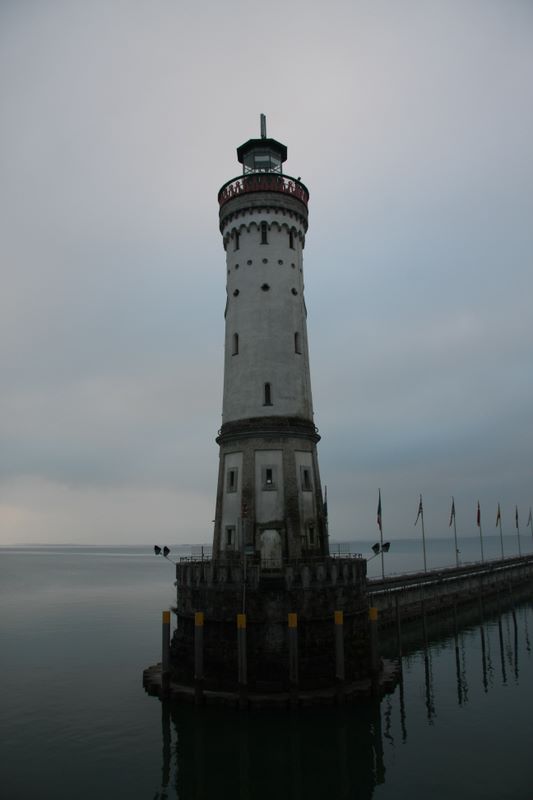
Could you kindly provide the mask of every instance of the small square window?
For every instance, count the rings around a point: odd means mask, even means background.
[[[227,482],[226,486],[227,492],[236,492],[238,483],[238,468],[230,468],[227,472]]]

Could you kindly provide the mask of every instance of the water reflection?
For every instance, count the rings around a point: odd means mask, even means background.
[[[220,797],[265,799],[289,797],[294,800],[312,797],[355,797],[366,800],[372,797],[376,786],[384,782],[385,774],[381,709],[378,701],[371,701],[355,708],[314,710],[281,713],[265,712],[242,714],[228,710],[206,708],[198,710],[191,707],[162,704],[162,758],[161,785],[153,796],[154,800],[166,800],[170,798],[205,800]]]
[[[200,800],[225,797],[259,800],[272,797],[310,800],[327,797],[365,800],[386,795],[377,788],[386,784],[386,765],[393,771],[401,750],[407,752],[410,726],[413,742],[419,741],[421,724],[430,736],[430,730],[448,726],[452,707],[464,709],[471,704],[479,715],[485,695],[492,695],[486,708],[509,701],[509,677],[515,685],[526,668],[531,676],[531,649],[528,626],[531,603],[514,607],[498,615],[480,603],[470,615],[467,623],[455,612],[437,635],[430,620],[423,631],[419,622],[420,646],[404,655],[400,680],[393,695],[357,706],[281,712],[261,712],[239,713],[232,710],[161,705],[162,737],[161,783],[152,800]],[[395,789],[391,772],[389,791]]]

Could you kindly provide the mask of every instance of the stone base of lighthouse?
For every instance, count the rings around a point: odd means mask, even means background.
[[[323,689],[339,683],[339,658],[342,658],[341,678],[347,683],[367,678],[372,672],[371,648],[366,589],[366,561],[360,558],[329,558],[301,560],[269,572],[259,563],[247,563],[246,576],[240,560],[192,562],[177,565],[177,627],[171,643],[171,680],[179,684],[192,685],[198,677],[198,638],[201,637],[201,681],[206,690],[236,691],[240,684],[238,615],[245,611],[246,687],[250,692],[273,693],[287,691],[295,681],[301,690]],[[196,626],[201,611],[201,632]],[[289,614],[295,627],[291,635]]]
[[[327,520],[324,512],[316,448],[316,444],[320,438],[313,423],[303,419],[287,417],[261,417],[224,424],[217,440],[220,446],[220,459],[213,550],[214,558],[226,560],[244,553],[262,561],[276,561],[280,563],[299,559],[324,557],[328,555]]]

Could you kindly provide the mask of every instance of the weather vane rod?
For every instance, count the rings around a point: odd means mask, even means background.
[[[267,138],[266,129],[266,115],[262,113],[260,115],[260,130],[262,140]]]

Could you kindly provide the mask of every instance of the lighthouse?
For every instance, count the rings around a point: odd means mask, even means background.
[[[308,224],[309,191],[300,180],[284,174],[283,166],[287,158],[287,146],[267,136],[265,115],[261,115],[261,138],[250,139],[236,149],[242,174],[224,184],[218,194],[220,231],[225,252],[226,284],[224,379],[221,428],[217,438],[220,454],[213,549],[213,559],[258,556],[264,568],[277,568],[285,561],[328,554],[327,525],[322,493],[316,446],[320,438],[314,423],[309,362],[303,257]]]
[[[323,702],[324,694],[333,702],[339,690],[350,697],[359,691],[357,681],[368,678],[372,668],[365,561],[359,554],[331,556],[328,545],[328,528],[317,457],[318,432],[314,423],[304,291],[303,253],[308,227],[309,192],[301,180],[283,173],[287,146],[267,136],[265,116],[261,117],[261,135],[236,148],[241,174],[225,183],[218,193],[219,223],[225,255],[226,285],[224,378],[221,427],[218,433],[219,467],[212,558],[181,558],[176,564],[176,627],[161,667],[145,673],[146,685],[156,687],[158,675],[165,674],[173,698],[199,702],[238,702],[240,707],[283,704],[305,690],[305,702]],[[164,641],[168,643],[169,621],[165,618]]]

